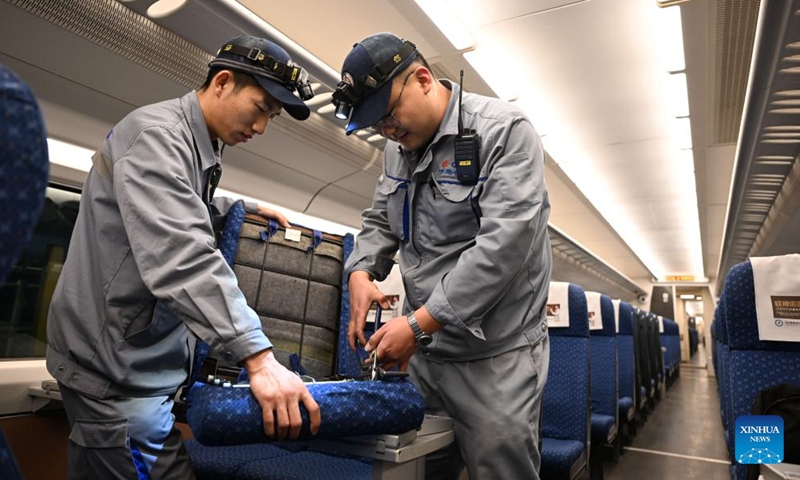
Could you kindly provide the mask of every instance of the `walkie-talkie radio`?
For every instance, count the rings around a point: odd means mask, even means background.
[[[460,71],[459,92],[458,132],[454,142],[455,162],[457,178],[462,184],[473,185],[477,183],[480,171],[479,150],[479,137],[475,130],[465,129],[463,128],[461,116],[461,106],[463,87],[463,70]]]

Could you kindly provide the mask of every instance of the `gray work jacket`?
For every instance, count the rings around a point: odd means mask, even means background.
[[[545,305],[548,294],[552,260],[547,228],[550,206],[543,175],[544,157],[540,139],[525,114],[508,102],[464,92],[462,119],[465,128],[475,129],[480,137],[480,177],[476,186],[465,185],[458,181],[453,161],[454,138],[458,131],[458,86],[447,80],[440,80],[452,93],[446,113],[438,131],[422,155],[402,149],[396,142],[388,141],[384,154],[384,172],[379,179],[371,207],[362,213],[363,227],[346,267],[349,272],[363,269],[382,281],[390,271],[394,254],[400,248],[400,268],[407,297],[406,311],[424,306],[446,327],[434,335],[434,341],[424,351],[429,357],[450,360],[470,360],[488,357],[538,343],[546,334]]]
[[[220,161],[219,151],[210,137],[195,91],[181,98],[139,108],[116,125],[93,158],[94,165],[86,180],[68,254],[52,299],[48,319],[47,369],[60,382],[87,395],[103,398],[111,396],[152,396],[174,393],[187,376],[190,330],[234,363],[271,346],[254,311],[249,308],[232,271],[216,247],[210,212],[225,213],[234,201],[220,197],[207,206],[209,174]]]

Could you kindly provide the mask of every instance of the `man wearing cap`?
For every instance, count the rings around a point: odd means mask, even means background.
[[[306,120],[310,111],[295,91],[308,98],[307,74],[292,63],[286,50],[261,38],[243,36],[227,41],[211,64],[204,86],[183,97],[139,108],[117,123],[93,157],[94,166],[85,181],[79,213],[66,261],[54,294],[48,318],[47,370],[57,379],[71,428],[68,459],[68,479],[184,479],[195,478],[171,412],[176,391],[186,379],[189,360],[190,331],[232,362],[237,362],[248,370],[253,393],[263,409],[266,435],[280,439],[297,437],[301,428],[300,403],[310,412],[311,432],[318,431],[320,410],[298,376],[277,363],[257,314],[248,306],[235,277],[215,245],[214,225],[234,202],[227,198],[214,198],[223,145],[234,146],[264,132],[270,120],[285,110],[295,119]],[[245,204],[248,211],[276,219],[285,226],[289,224],[283,216],[256,204]]]
[[[380,363],[409,370],[412,380],[426,399],[428,411],[453,417],[457,444],[428,461],[427,478],[457,478],[465,464],[471,479],[505,478],[538,479],[541,399],[548,369],[549,349],[545,311],[551,268],[551,252],[547,230],[550,207],[543,176],[543,150],[539,137],[522,111],[504,101],[464,92],[460,118],[465,132],[478,137],[476,151],[455,157],[455,144],[459,129],[459,85],[436,77],[414,45],[389,33],[379,33],[356,44],[343,62],[342,79],[333,97],[340,119],[350,113],[346,134],[365,128],[387,138],[383,169],[374,194],[372,206],[362,213],[363,228],[347,263],[352,313],[349,335],[352,349],[357,342],[376,352]],[[386,298],[371,281],[385,279],[398,252],[406,295],[405,315],[390,320],[365,343],[364,329],[367,310],[373,301],[386,304]],[[477,170],[460,169],[473,166],[470,161],[480,162]]]

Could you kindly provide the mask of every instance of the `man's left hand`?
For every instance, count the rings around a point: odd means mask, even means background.
[[[370,352],[377,347],[376,354],[380,365],[387,371],[397,365],[400,371],[406,371],[410,359],[417,350],[414,335],[405,316],[394,317],[371,336],[365,349]]]
[[[288,228],[291,226],[288,220],[284,215],[277,211],[259,204],[258,207],[258,215],[259,215],[269,220],[274,220],[279,223],[280,227]]]

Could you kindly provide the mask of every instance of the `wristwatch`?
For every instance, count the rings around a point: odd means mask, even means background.
[[[410,327],[414,335],[415,339],[415,344],[419,347],[424,347],[429,345],[432,341],[432,337],[421,329],[415,317],[415,314],[412,310],[407,316],[407,320]]]

